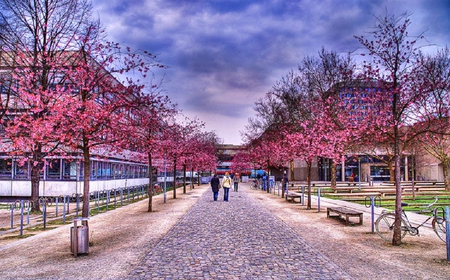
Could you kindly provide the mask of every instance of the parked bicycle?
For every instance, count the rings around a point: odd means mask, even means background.
[[[257,190],[261,188],[257,179],[254,179],[251,183],[250,185],[251,189]]]
[[[424,222],[416,227],[412,226],[407,216],[406,212],[402,208],[401,227],[401,239],[408,233],[413,236],[420,236],[419,229],[421,227],[431,219],[431,224],[434,231],[443,242],[446,242],[446,229],[444,213],[444,208],[440,207],[432,208],[434,204],[438,201],[438,197],[436,197],[434,202],[425,207],[425,209],[418,212],[416,212],[421,214],[428,213],[432,213],[432,216],[428,217]],[[376,231],[383,239],[390,242],[393,238],[394,229],[395,213],[393,212],[384,210],[377,219],[375,223]],[[407,206],[407,203],[402,203],[401,206]]]

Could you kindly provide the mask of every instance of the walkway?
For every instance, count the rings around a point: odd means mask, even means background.
[[[243,192],[230,192],[230,202],[224,202],[220,196],[220,201],[212,202],[212,192],[206,191],[199,200],[153,249],[149,253],[139,266],[131,272],[129,279],[351,279],[351,277],[326,257],[316,250],[283,222],[269,212],[257,201]]]

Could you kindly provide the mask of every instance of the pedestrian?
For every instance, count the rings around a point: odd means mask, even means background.
[[[224,201],[228,201],[229,194],[229,190],[230,190],[232,184],[231,183],[231,179],[228,172],[226,172],[224,178],[222,180],[222,186],[224,189]]]
[[[218,174],[214,174],[214,175],[210,182],[213,194],[213,197],[214,201],[217,201],[219,191],[220,187],[220,181],[217,175]]]
[[[232,185],[231,189],[234,193],[235,190],[233,185],[235,184],[233,183],[235,179],[235,174],[231,174],[230,177],[232,182],[231,186]]]
[[[288,188],[288,181],[289,183],[288,177],[286,173],[285,171],[283,179],[283,186],[285,193]]]
[[[267,189],[267,184],[266,186],[267,182],[266,183],[267,179],[267,173],[264,173],[262,178],[263,182],[263,190],[266,191]]]
[[[234,180],[234,191],[236,192],[238,191],[238,187],[239,181],[240,180],[239,173],[235,173]]]

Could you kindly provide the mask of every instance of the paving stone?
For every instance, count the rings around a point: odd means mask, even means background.
[[[260,201],[255,200],[244,192],[230,192],[230,202],[214,201],[210,192],[206,192],[199,200],[149,253],[140,264],[129,274],[129,279],[352,279],[347,273],[318,251],[282,221],[267,210]]]

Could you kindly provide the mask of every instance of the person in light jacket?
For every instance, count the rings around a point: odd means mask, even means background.
[[[213,194],[213,197],[214,201],[217,201],[219,190],[220,181],[217,175],[218,174],[214,174],[214,175],[210,182]]]
[[[222,180],[222,186],[224,189],[224,201],[228,201],[229,193],[229,191],[232,185],[232,182],[231,177],[230,177],[228,172],[226,172],[224,178]]]

